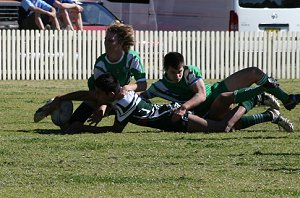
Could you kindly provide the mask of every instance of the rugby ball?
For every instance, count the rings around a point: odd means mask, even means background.
[[[51,115],[51,119],[54,124],[58,126],[62,126],[67,123],[70,119],[72,115],[73,111],[73,105],[72,101],[63,101],[60,103],[60,107],[52,112]]]

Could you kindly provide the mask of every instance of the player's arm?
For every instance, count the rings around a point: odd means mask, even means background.
[[[96,109],[87,121],[90,124],[88,125],[92,125],[97,126],[97,125],[105,116],[107,112],[106,113],[107,107],[107,105],[101,105],[96,108]]]
[[[202,79],[200,79],[192,85],[191,86],[192,89],[195,94],[194,95],[191,99],[187,101],[183,104],[182,104],[181,108],[187,110],[193,109],[194,108],[199,105],[206,100],[206,90],[204,82]]]
[[[147,88],[147,82],[145,81],[140,81],[134,84],[131,84],[123,86],[123,89],[130,91],[141,92],[141,91],[145,91]]]
[[[190,86],[194,92],[195,93],[193,97],[181,105],[181,107],[175,110],[172,117],[172,121],[176,121],[180,119],[187,111],[192,109],[204,102],[206,98],[206,91],[204,81],[201,79],[200,79]]]
[[[123,89],[130,90],[137,92],[145,91],[147,88],[147,84],[145,70],[140,58],[138,54],[136,53],[129,62],[131,62],[130,69],[130,71],[137,83],[133,84],[125,85]]]
[[[97,99],[94,91],[77,91],[69,93],[68,93],[64,95],[56,96],[55,100],[56,99],[60,101],[70,100],[75,101],[84,101],[88,100],[91,101],[96,101]]]
[[[147,100],[149,100],[158,96],[155,90],[156,90],[155,87],[155,83],[153,83],[147,90],[139,93],[139,95],[143,98]]]
[[[43,111],[48,115],[52,113],[51,112],[58,108],[61,102],[69,100],[70,101],[87,101],[85,100],[92,101],[97,101],[97,99],[94,91],[78,91],[74,92],[68,93],[64,95],[56,96],[52,102],[43,107]]]

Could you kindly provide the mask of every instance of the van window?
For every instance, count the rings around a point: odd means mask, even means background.
[[[298,0],[239,0],[239,3],[240,7],[249,8],[300,8],[300,1]]]
[[[84,8],[84,12],[82,12],[82,15],[83,25],[102,25],[107,26],[113,23],[116,19],[117,18],[113,15],[106,9],[102,6],[96,3],[90,2],[85,2],[80,5]]]

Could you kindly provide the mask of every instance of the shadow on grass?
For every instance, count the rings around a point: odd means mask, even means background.
[[[256,151],[251,155],[260,156],[300,156],[300,153],[269,153],[271,152],[267,153],[264,153],[260,151]],[[241,153],[243,154],[231,154],[227,156],[234,157],[239,157],[248,155],[250,154]]]
[[[277,171],[281,172],[294,173],[298,173],[300,172],[300,168],[283,167],[278,167],[276,168],[262,168],[259,170],[268,171]]]
[[[160,177],[149,177],[145,178],[136,176],[118,176],[92,175],[81,175],[77,174],[75,175],[67,174],[61,176],[61,179],[69,183],[70,182],[80,184],[97,184],[101,183],[116,184],[124,184],[122,185],[129,184],[165,184],[163,183],[169,184],[173,184],[178,182],[189,183],[200,183],[204,180],[200,180],[189,177],[184,176],[184,175],[180,176]]]
[[[252,154],[254,155],[269,156],[300,156],[300,153],[264,153],[260,151],[257,151]]]
[[[33,132],[35,133],[49,135],[49,134],[60,135],[67,135],[84,134],[99,134],[99,135],[104,133],[90,132],[86,132],[70,133],[66,133],[58,129],[35,129],[33,130],[17,130],[17,132],[28,133]],[[142,131],[125,131],[121,133],[150,133],[158,133],[161,131],[157,131],[146,130]],[[114,133],[112,132],[105,132],[108,133]],[[117,133],[116,131],[115,133]]]
[[[226,137],[206,138],[188,138],[182,137],[175,140],[180,141],[206,141],[213,140],[211,141],[218,140],[226,140],[224,141],[233,140],[241,140],[245,139],[247,140],[264,139],[291,139],[291,137],[285,136],[260,136],[246,137],[242,137],[238,136],[240,137]],[[295,138],[296,140],[296,137]]]
[[[36,129],[34,130],[18,130],[17,132],[27,133],[32,132],[40,134],[45,134],[45,135],[49,134],[60,135],[64,135],[64,133],[62,133],[62,131],[58,129]]]

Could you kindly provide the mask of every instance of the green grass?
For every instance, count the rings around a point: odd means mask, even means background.
[[[48,99],[56,95],[87,87],[85,81],[0,81],[0,177],[0,197],[300,197],[300,148],[299,107],[290,112],[283,109],[282,113],[295,124],[295,133],[286,133],[278,130],[277,126],[271,123],[263,124],[241,131],[230,133],[190,134],[161,132],[157,130],[129,125],[122,134],[92,134],[60,135],[58,128],[52,124],[49,117],[39,123],[33,123],[33,112]],[[300,84],[299,80],[290,81],[282,80],[281,85],[286,91],[300,93]],[[104,119],[104,124],[112,123],[112,118]],[[261,107],[252,112],[260,112],[266,110]],[[164,102],[158,99],[154,102]]]

